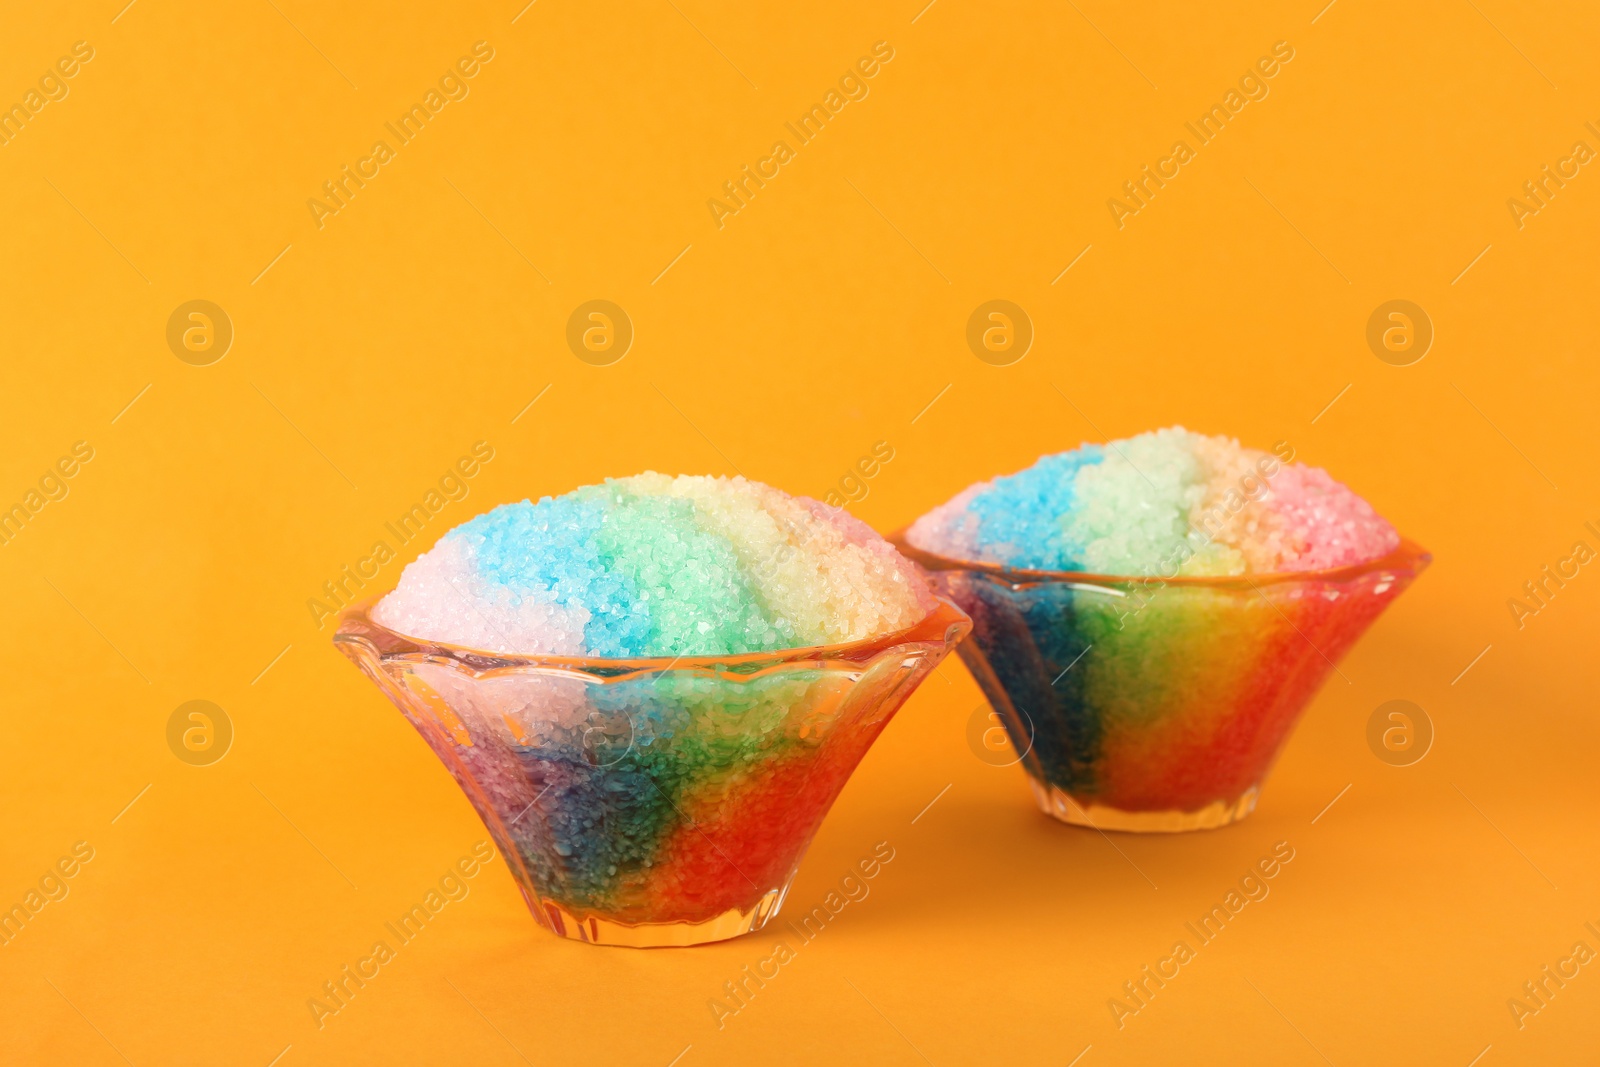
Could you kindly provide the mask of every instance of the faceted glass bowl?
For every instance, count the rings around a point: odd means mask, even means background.
[[[708,943],[760,929],[777,912],[812,836],[851,773],[897,709],[970,629],[970,619],[942,597],[928,616],[906,631],[856,643],[735,656],[620,659],[506,655],[408,638],[372,621],[370,600],[342,612],[334,641],[399,708],[458,781],[505,857],[535,918],[558,935],[588,942],[643,947]]]
[[[1178,831],[1218,827],[1245,817],[1254,808],[1261,784],[1298,717],[1353,643],[1428,564],[1432,556],[1408,540],[1384,558],[1340,569],[1227,577],[1150,578],[1023,570],[938,556],[908,544],[903,530],[889,540],[930,572],[936,588],[973,617],[973,634],[958,650],[1005,727],[1042,810],[1068,823],[1130,831]]]

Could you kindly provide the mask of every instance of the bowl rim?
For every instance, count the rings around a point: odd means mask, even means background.
[[[1004,580],[1015,586],[1056,583],[1101,586],[1161,585],[1227,589],[1231,588],[1259,590],[1260,586],[1305,581],[1345,582],[1381,570],[1402,572],[1414,578],[1432,562],[1432,553],[1403,535],[1395,549],[1380,557],[1335,568],[1203,576],[1119,575],[1080,571],[1056,571],[1010,567],[1006,565],[949,557],[917,547],[909,539],[909,525],[884,536],[899,552],[929,571],[965,571],[981,573]]]
[[[366,647],[382,661],[401,660],[447,661],[477,673],[524,668],[545,668],[602,677],[614,677],[670,670],[753,673],[769,668],[800,663],[827,662],[867,663],[889,649],[909,644],[930,644],[953,648],[972,628],[972,619],[951,598],[930,589],[935,603],[925,616],[907,628],[851,642],[740,654],[611,658],[605,657],[505,653],[413,637],[382,625],[371,618],[371,610],[387,593],[373,595],[347,605],[339,613],[332,641],[338,646],[355,645]]]

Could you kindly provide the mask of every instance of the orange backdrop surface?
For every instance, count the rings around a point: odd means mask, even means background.
[[[0,507],[22,506],[0,549],[8,677],[0,767],[0,903],[29,915],[0,948],[0,1061],[59,1064],[988,1064],[1282,1063],[1500,1065],[1593,1062],[1600,1023],[1600,953],[1595,644],[1600,564],[1586,563],[1534,611],[1523,586],[1600,536],[1594,299],[1600,216],[1600,11],[1586,4],[1308,2],[1228,5],[924,2],[730,5],[697,0],[326,5],[299,0],[75,0],[7,11],[0,56],[0,193],[7,205],[0,284],[5,340]],[[804,495],[848,494],[854,514],[889,531],[970,483],[1056,450],[1172,424],[1295,450],[1355,488],[1437,561],[1356,648],[1305,715],[1250,818],[1224,830],[1175,836],[1098,835],[1039,815],[1017,767],[990,767],[966,742],[980,693],[955,659],[913,696],[849,783],[806,858],[788,906],[807,911],[883,841],[895,856],[857,901],[733,1014],[711,1006],[784,932],[689,950],[596,949],[538,929],[498,861],[338,1011],[319,1020],[307,1005],[486,834],[461,793],[397,711],[335,651],[309,604],[480,441],[494,457],[372,583],[384,588],[436,534],[490,506],[647,469],[746,475]],[[1131,1017],[1107,1007],[1279,841],[1295,853],[1259,900]],[[1368,717],[1395,698],[1423,708],[1435,737],[1422,761],[1397,768],[1368,748]],[[998,298],[1022,308],[1034,338],[1020,361],[980,360],[966,339],[973,309]],[[598,298],[622,308],[634,335],[621,360],[579,359],[566,336],[573,309]],[[184,763],[168,721],[189,700],[213,702],[233,735],[220,761]],[[1427,352],[1369,345],[1368,319],[1388,300],[1410,300]],[[860,486],[845,477],[882,441],[895,457]],[[805,141],[789,128],[815,105],[828,122]]]

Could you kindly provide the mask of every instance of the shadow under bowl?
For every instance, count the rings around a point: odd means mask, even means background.
[[[970,619],[952,603],[941,597],[929,615],[908,630],[856,643],[719,657],[611,659],[501,654],[406,637],[371,620],[372,599],[343,610],[333,641],[396,705],[455,777],[504,855],[536,920],[560,936],[592,943],[645,947],[710,943],[757,930],[776,914],[812,837],[851,773],[900,705],[971,628]]]
[[[929,572],[936,589],[973,617],[973,634],[958,650],[1004,726],[1042,810],[1067,823],[1127,831],[1180,831],[1220,827],[1252,812],[1262,783],[1298,717],[1351,646],[1432,559],[1410,540],[1382,558],[1339,569],[1221,577],[1137,577],[1025,570],[940,556],[909,544],[904,529],[888,539]]]

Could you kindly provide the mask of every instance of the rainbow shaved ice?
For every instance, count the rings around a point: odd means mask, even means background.
[[[1281,443],[1274,453],[1242,447],[1233,438],[1204,436],[1176,427],[1045,457],[1023,472],[976,484],[919,519],[907,534],[911,545],[945,556],[1027,569],[1118,575],[1212,576],[1319,570],[1353,565],[1386,555],[1399,545],[1399,535],[1368,503],[1319,469],[1292,462],[1293,448]]]
[[[407,567],[397,588],[374,609],[374,621],[410,636],[500,652],[613,658],[727,655],[850,642],[907,628],[928,613],[934,601],[916,570],[883,539],[845,511],[743,479],[660,475],[652,472],[581,488],[560,497],[504,505],[451,530],[433,548]]]
[[[354,607],[341,618],[340,646],[392,698],[459,781],[503,851],[536,918],[558,934],[595,942],[645,946],[718,940],[761,927],[775,911],[814,832],[854,768],[903,701],[967,630],[965,616],[933,595],[924,576],[881,537],[841,510],[740,478],[676,477],[647,473],[532,502],[503,505],[456,528],[406,569],[397,588],[365,615]]]
[[[1249,814],[1267,771],[1299,715],[1346,651],[1429,561],[1361,498],[1320,470],[1293,463],[1293,450],[1283,443],[1270,453],[1175,428],[1047,456],[1020,473],[976,484],[918,519],[903,540],[934,573],[935,585],[973,618],[973,635],[959,650],[1003,723],[1043,809],[1067,822],[1127,830],[1179,830],[1219,826]],[[1013,573],[992,573],[977,564],[997,565]]]

